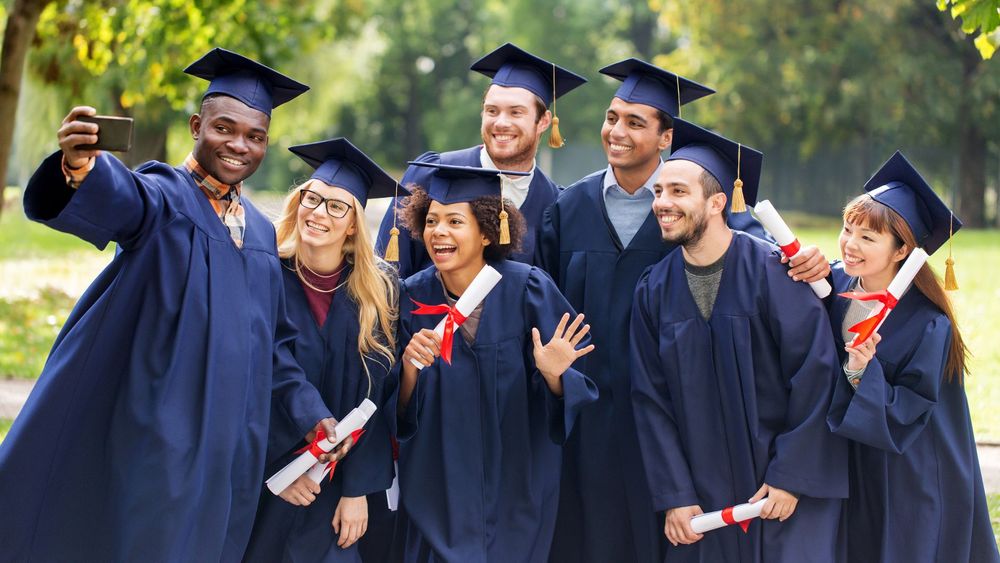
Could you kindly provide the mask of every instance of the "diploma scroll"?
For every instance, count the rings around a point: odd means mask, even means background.
[[[928,259],[927,253],[922,248],[916,248],[910,254],[886,289],[878,292],[856,292],[840,293],[841,296],[851,299],[880,302],[884,306],[871,316],[849,328],[848,331],[856,334],[850,346],[855,347],[864,342],[882,326],[889,314],[909,287],[917,274]]]
[[[463,294],[457,301],[454,307],[462,316],[466,317],[472,313],[499,282],[502,276],[498,271],[487,264],[477,275]],[[445,316],[436,326],[434,332],[443,338],[445,331],[445,326],[449,317]],[[412,358],[411,363],[420,370],[426,366]],[[456,332],[458,327],[453,327]]]
[[[775,239],[778,245],[789,259],[793,258],[801,252],[801,245],[795,236],[773,206],[768,200],[761,200],[754,208],[755,214],[765,228]],[[812,290],[821,299],[827,297],[832,289],[829,283],[824,279],[809,283]]]
[[[399,486],[399,478],[398,461],[394,461],[395,474],[389,489],[385,490],[387,501],[387,506],[390,511],[396,511],[398,507],[400,491]]]
[[[341,442],[348,437],[355,431],[362,428],[377,409],[376,405],[369,399],[365,399],[359,406],[354,409],[337,424],[334,436],[317,440],[295,459],[266,481],[266,485],[273,494],[278,495],[286,489],[289,485],[316,465],[319,457],[322,453],[331,451]],[[321,464],[323,470],[319,472],[320,479],[325,474],[326,464]]]
[[[760,516],[763,506],[768,498],[764,498],[754,503],[747,503],[729,507],[723,510],[707,513],[696,516],[691,519],[691,526],[693,531],[700,534],[734,524],[740,525],[746,531],[749,521]]]

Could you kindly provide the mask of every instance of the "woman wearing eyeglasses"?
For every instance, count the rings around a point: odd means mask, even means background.
[[[279,253],[284,265],[284,292],[289,316],[300,332],[294,344],[294,354],[309,379],[317,387],[331,411],[339,420],[368,397],[380,407],[346,457],[334,469],[331,477],[318,484],[303,476],[277,497],[264,487],[245,561],[360,561],[357,542],[368,528],[367,494],[381,493],[390,486],[394,474],[388,422],[383,418],[385,398],[390,396],[396,384],[387,381],[387,374],[394,361],[397,281],[391,267],[374,255],[365,222],[364,206],[368,198],[393,196],[397,188],[396,182],[346,139],[334,139],[289,148],[316,170],[310,179],[290,192],[276,225]],[[267,456],[269,476],[289,462],[303,445],[280,406],[273,404]]]

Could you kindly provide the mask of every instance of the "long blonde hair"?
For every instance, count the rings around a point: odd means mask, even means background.
[[[969,353],[959,330],[953,307],[939,276],[934,272],[929,263],[925,263],[914,278],[913,285],[946,315],[951,324],[951,341],[945,368],[944,379],[949,382],[956,378],[961,384],[967,371],[967,361]],[[909,252],[917,247],[916,239],[907,222],[897,213],[865,193],[848,203],[844,210],[844,222],[860,225],[880,233],[888,233],[894,236],[896,249],[906,244]],[[896,272],[902,266],[902,260],[894,265]]]
[[[393,267],[375,255],[366,222],[363,207],[357,199],[352,197],[351,202],[355,223],[355,233],[348,236],[342,248],[344,258],[353,268],[346,282],[348,294],[358,307],[358,319],[360,327],[358,337],[358,353],[364,358],[374,359],[371,355],[376,354],[384,357],[390,365],[394,362],[395,336],[394,329],[398,314],[396,277],[392,274]],[[322,181],[311,179],[292,189],[284,201],[281,215],[275,222],[279,257],[291,260],[300,278],[299,265],[299,235],[297,225],[300,192]]]

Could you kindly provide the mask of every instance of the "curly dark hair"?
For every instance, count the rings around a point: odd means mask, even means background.
[[[511,243],[504,245],[499,244],[500,226],[499,214],[500,196],[484,196],[470,202],[476,220],[482,233],[492,243],[484,248],[484,260],[491,262],[506,259],[515,252],[520,250],[526,227],[523,216],[510,200],[504,199],[504,207],[508,214],[508,220]],[[422,241],[426,218],[432,201],[425,190],[413,184],[407,188],[412,194],[402,200],[398,218],[408,230],[412,238]]]

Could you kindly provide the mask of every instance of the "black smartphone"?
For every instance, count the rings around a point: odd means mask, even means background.
[[[75,149],[94,150],[101,150],[121,152],[126,152],[131,149],[132,143],[133,119],[127,117],[105,116],[77,116],[78,121],[94,123],[99,126],[97,143],[86,145],[78,145]]]

